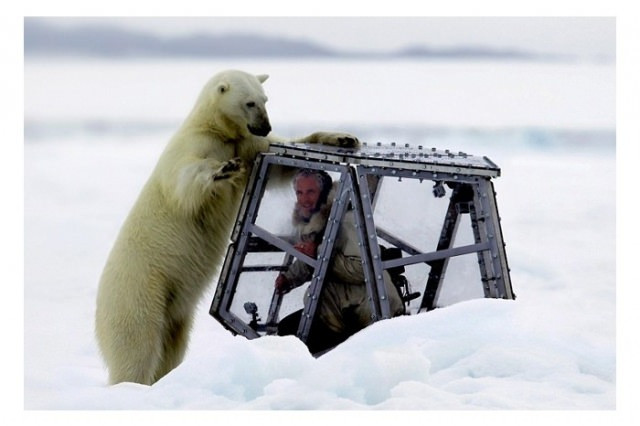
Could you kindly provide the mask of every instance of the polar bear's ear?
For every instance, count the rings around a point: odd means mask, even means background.
[[[256,78],[261,82],[259,83],[263,83],[268,79],[269,75],[265,74],[260,74],[262,75],[257,75]]]
[[[216,88],[217,93],[221,94],[224,93],[229,90],[229,84],[227,83],[220,83]]]

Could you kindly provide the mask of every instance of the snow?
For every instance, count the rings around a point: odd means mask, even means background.
[[[138,63],[36,62],[25,63],[24,290],[24,408],[28,410],[175,410],[464,410],[613,410],[617,409],[616,294],[616,179],[614,67],[599,65],[450,64],[268,63],[239,64],[235,67],[271,73],[267,89],[273,108],[272,123],[279,134],[313,130],[312,124],[348,125],[364,139],[419,143],[488,156],[501,167],[503,173],[495,182],[516,301],[478,299],[461,301],[431,312],[376,323],[320,358],[311,358],[303,344],[294,337],[266,337],[251,341],[232,335],[208,314],[215,282],[199,305],[189,351],[183,363],[152,387],[126,383],[110,387],[92,334],[97,281],[118,229],[175,126],[188,109],[207,72],[228,67],[220,63]],[[401,72],[405,84],[426,76],[427,83],[409,94],[391,74]],[[483,98],[471,103],[459,98],[466,90]],[[369,92],[384,87],[381,101],[373,102]],[[240,418],[220,412],[220,418],[240,424]],[[117,127],[119,119],[141,127]],[[103,419],[125,421],[124,417],[110,414]],[[485,421],[485,415],[471,416],[465,420]],[[309,421],[289,412],[288,420]],[[427,419],[446,419],[437,411]],[[160,420],[183,421],[168,414]],[[547,95],[560,101],[549,107]],[[95,94],[85,104],[85,90]],[[519,103],[507,94],[515,89]],[[424,91],[429,100],[414,99]],[[503,79],[518,70],[511,81]],[[250,415],[246,421],[263,421]],[[398,421],[394,415],[380,419]]]

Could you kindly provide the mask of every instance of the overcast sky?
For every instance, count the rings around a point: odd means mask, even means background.
[[[615,57],[616,21],[613,17],[411,17],[404,18],[392,17],[336,17],[332,18],[308,17],[263,17],[177,18],[172,17],[150,18],[131,17],[127,18],[48,18],[51,23],[66,26],[89,24],[111,24],[135,30],[152,32],[169,36],[199,33],[258,33],[316,41],[324,45],[345,50],[385,50],[414,45],[437,47],[464,46],[487,46],[503,49],[524,49],[542,53]]]

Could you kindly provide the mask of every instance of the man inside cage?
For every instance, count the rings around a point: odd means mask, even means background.
[[[310,352],[314,354],[330,349],[373,322],[371,306],[368,297],[353,213],[349,210],[342,220],[317,308],[316,317],[312,325],[307,343]],[[322,239],[335,195],[336,186],[328,173],[320,170],[299,169],[294,176],[293,183],[296,199],[292,217],[292,223],[296,231],[296,242],[293,247],[314,259]],[[310,280],[314,269],[302,261],[295,260],[288,269],[277,277],[274,288],[280,293],[286,293]],[[404,306],[399,294],[386,270],[384,278],[392,316],[404,314]],[[295,334],[300,321],[302,310],[282,319],[278,334],[282,335]],[[304,297],[305,305],[309,299],[308,289]]]

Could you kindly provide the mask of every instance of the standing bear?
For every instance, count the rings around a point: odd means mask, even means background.
[[[271,127],[265,107],[267,99],[262,87],[267,75],[252,75],[238,70],[229,70],[216,75],[205,85],[192,110],[165,149],[121,229],[105,265],[98,288],[96,315],[96,335],[99,347],[108,369],[110,383],[131,382],[152,385],[179,364],[185,354],[195,309],[204,291],[214,276],[225,253],[244,189],[256,155],[269,149]],[[318,132],[299,140],[304,143],[320,143],[345,146],[358,146],[358,139],[347,134]]]

